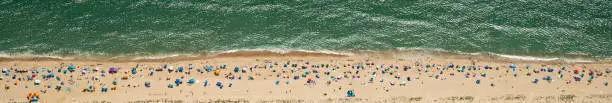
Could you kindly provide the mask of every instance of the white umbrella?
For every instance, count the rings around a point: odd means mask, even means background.
[[[40,82],[40,80],[35,80],[34,83],[36,85],[38,85]]]

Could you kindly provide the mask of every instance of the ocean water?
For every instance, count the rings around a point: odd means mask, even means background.
[[[341,51],[363,50],[376,51],[425,49],[469,53],[483,52],[512,55],[541,55],[562,57],[572,55],[583,55],[597,57],[612,57],[612,0],[526,0],[504,1],[482,0],[452,0],[430,1],[402,0],[229,0],[123,0],[111,1],[89,0],[3,0],[0,3],[0,54],[6,57],[30,55],[53,57],[86,56],[108,57],[127,56],[139,57],[157,55],[197,54],[216,51],[253,50],[270,50]]]

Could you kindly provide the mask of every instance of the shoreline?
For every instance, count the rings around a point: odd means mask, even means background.
[[[256,56],[265,57],[263,56],[272,57],[299,57],[303,56],[310,57],[321,57],[325,56],[336,57],[347,57],[354,56],[369,57],[391,59],[405,59],[401,57],[405,57],[409,56],[408,58],[416,57],[439,58],[459,59],[472,58],[484,59],[488,60],[499,61],[526,62],[555,62],[578,63],[612,63],[612,58],[599,57],[595,57],[584,55],[572,55],[567,58],[563,57],[546,57],[524,56],[489,53],[466,53],[443,51],[413,50],[397,51],[398,50],[390,51],[346,51],[342,52],[322,51],[302,51],[280,50],[276,50],[244,50],[217,52],[202,53],[195,55],[190,54],[188,55],[174,54],[165,56],[153,57],[114,57],[110,58],[104,57],[90,57],[86,56],[82,57],[67,57],[45,56],[34,56],[14,57],[4,56],[0,57],[0,62],[13,61],[86,61],[109,62],[176,62],[181,61],[202,60],[216,58],[239,57],[258,57]]]

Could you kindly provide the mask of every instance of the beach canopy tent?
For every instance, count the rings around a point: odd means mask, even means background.
[[[118,68],[113,67],[109,69],[109,73],[117,73],[118,72]]]

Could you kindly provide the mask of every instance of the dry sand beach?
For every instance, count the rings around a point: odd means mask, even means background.
[[[27,93],[40,94],[38,102],[45,103],[207,103],[233,103],[238,102],[261,103],[292,103],[296,102],[317,103],[349,103],[356,102],[371,103],[384,102],[395,103],[418,102],[462,103],[471,102],[521,102],[525,103],[542,102],[556,103],[563,102],[593,102],[600,103],[612,100],[612,88],[606,84],[611,79],[610,70],[612,63],[603,61],[585,63],[558,61],[537,61],[517,60],[486,56],[409,53],[405,55],[369,54],[346,55],[315,53],[289,53],[281,54],[269,52],[236,52],[201,58],[175,58],[148,60],[68,60],[46,59],[1,59],[0,66],[3,70],[1,84],[4,88],[0,90],[0,103],[18,103],[29,102]],[[109,68],[118,68],[118,73],[109,73]],[[353,91],[354,97],[348,95],[349,90]],[[103,92],[103,87],[109,90]],[[177,79],[182,82],[176,84]],[[151,83],[147,87],[144,83]],[[222,87],[216,83],[221,82]],[[40,83],[35,85],[36,80]]]

